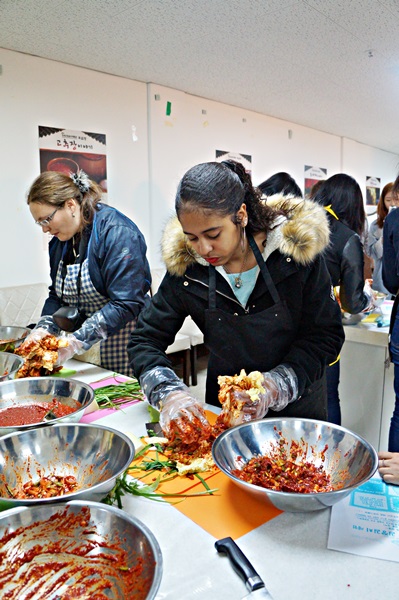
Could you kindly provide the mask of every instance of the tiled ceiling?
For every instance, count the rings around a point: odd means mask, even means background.
[[[145,82],[153,82],[213,100],[259,112],[354,140],[399,154],[399,0],[39,0],[0,0],[0,47]]]

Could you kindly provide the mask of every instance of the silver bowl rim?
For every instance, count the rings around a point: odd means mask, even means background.
[[[364,438],[358,434],[342,426],[325,421],[307,418],[295,417],[273,417],[254,420],[237,425],[222,432],[216,439],[212,446],[212,456],[216,466],[234,482],[255,492],[269,494],[273,496],[292,498],[321,498],[333,494],[345,493],[348,494],[373,476],[378,467],[378,454],[374,447]],[[369,450],[370,454],[373,458],[373,466],[369,475],[356,484],[335,490],[324,492],[303,493],[287,492],[265,488],[247,482],[235,476],[226,469],[219,465],[215,455],[217,449],[224,439],[230,435],[232,431],[247,427],[253,424],[262,422],[275,423],[284,421],[296,421],[314,423],[320,425],[326,425],[349,434],[362,443]]]
[[[64,377],[64,378],[56,376],[56,374],[51,375],[46,375],[34,377],[26,377],[4,382],[0,382],[0,388],[2,384],[12,384],[17,385],[19,381],[23,382],[38,381],[43,381],[50,380],[55,382],[59,381],[64,382],[73,383],[83,387],[94,394],[94,389],[88,384],[77,379],[73,379]]]
[[[0,333],[2,329],[3,330],[7,329],[16,330],[23,330],[27,332],[27,334],[32,331],[32,329],[24,326],[14,325],[6,325],[0,324]],[[24,339],[22,338],[17,338],[20,339]],[[25,337],[27,336],[22,336]],[[15,342],[17,339],[16,337],[16,339]]]
[[[118,518],[128,522],[138,527],[146,537],[149,542],[154,554],[155,561],[154,578],[150,589],[147,596],[147,600],[154,599],[161,582],[163,571],[163,555],[158,541],[153,533],[146,524],[139,519],[116,507],[94,501],[72,500],[67,502],[57,503],[50,505],[46,505],[46,510],[50,507],[61,511],[63,507],[72,506],[78,506],[98,509],[102,509],[113,514]],[[36,504],[29,506],[17,506],[0,512],[0,526],[2,520],[5,520],[7,529],[9,517],[24,511],[32,509],[41,509],[43,505]]]
[[[56,500],[56,498],[65,498],[66,500],[71,496],[81,495],[89,493],[96,493],[99,487],[103,487],[106,483],[122,474],[128,468],[135,456],[135,448],[134,443],[126,434],[115,429],[104,425],[100,425],[80,423],[65,422],[53,425],[49,428],[38,427],[16,432],[12,432],[0,437],[0,442],[6,439],[24,436],[36,431],[41,433],[46,430],[52,432],[57,429],[75,428],[82,429],[87,428],[105,430],[115,434],[126,442],[130,450],[130,454],[128,462],[114,474],[106,480],[85,488],[80,489],[65,495],[50,498],[32,499],[20,499],[0,496],[0,502],[20,502],[28,506],[37,506],[54,503],[60,504]],[[0,518],[5,511],[10,509],[6,509],[0,512]]]
[[[24,358],[14,353],[5,351],[1,351],[3,352],[0,352],[0,359],[3,357],[11,357],[14,359],[16,359],[21,362],[22,360],[22,364],[24,362]]]
[[[49,380],[55,383],[60,382],[72,383],[85,389],[90,393],[91,400],[85,404],[82,405],[72,413],[47,422],[40,422],[24,425],[4,426],[0,426],[0,439],[1,438],[10,433],[20,432],[31,429],[41,427],[58,424],[62,419],[65,423],[68,417],[72,418],[87,408],[95,400],[94,389],[89,385],[79,380],[67,378],[56,377],[53,375],[47,375],[45,376],[20,378],[16,379],[7,379],[0,382],[0,391],[7,386],[19,385],[18,382],[25,382],[45,381]],[[9,429],[9,433],[1,433],[3,431]]]
[[[2,361],[2,357],[8,358],[11,360],[15,361],[19,364],[15,368],[11,369],[8,373],[0,373],[0,383],[4,381],[14,380],[15,375],[24,364],[24,359],[20,356],[14,353],[2,351],[0,353],[0,362]]]

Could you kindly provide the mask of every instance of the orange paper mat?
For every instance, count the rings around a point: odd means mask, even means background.
[[[216,538],[221,538],[229,536],[235,540],[277,516],[282,512],[271,504],[267,498],[257,499],[232,482],[224,473],[218,472],[206,481],[212,489],[219,488],[212,496],[204,496],[188,498],[174,507]],[[199,491],[198,486],[203,487],[200,482],[195,488],[191,489],[191,493]]]

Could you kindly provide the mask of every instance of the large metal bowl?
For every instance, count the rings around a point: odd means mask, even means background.
[[[14,431],[20,431],[36,427],[63,422],[78,422],[82,416],[84,411],[94,401],[94,390],[88,385],[79,381],[55,377],[35,377],[17,379],[0,382],[0,410],[10,407],[42,403],[49,403],[55,398],[63,404],[74,407],[78,406],[75,411],[65,416],[50,421],[27,425],[11,426],[0,426],[0,437]]]
[[[215,463],[233,482],[258,498],[270,500],[274,506],[284,511],[301,512],[320,510],[333,505],[348,495],[351,491],[365,482],[374,474],[378,466],[378,457],[376,451],[366,440],[347,429],[327,422],[309,419],[289,418],[270,418],[246,423],[227,430],[220,435],[213,444],[212,452]],[[310,493],[295,493],[271,490],[244,481],[232,474],[232,470],[239,469],[254,456],[269,454],[280,442],[288,451],[293,441],[299,443],[304,452],[299,458],[322,466],[330,476],[334,490],[330,492]]]
[[[0,510],[22,505],[45,504],[76,499],[87,499],[100,502],[114,486],[117,477],[125,471],[133,460],[135,451],[133,442],[126,435],[111,428],[98,425],[66,423],[49,427],[33,429],[0,437]],[[61,476],[73,475],[77,480],[79,486],[74,492],[53,498],[19,499],[11,497],[11,493],[23,485],[52,475]]]
[[[116,508],[94,502],[73,501],[63,504],[15,508],[4,512],[0,516],[0,551],[2,555],[2,596],[12,589],[14,598],[23,598],[27,592],[35,591],[35,598],[88,598],[97,597],[98,592],[111,599],[142,600],[151,600],[155,598],[161,582],[163,566],[161,550],[153,533],[139,520]],[[15,568],[16,555],[22,563],[27,556],[26,564],[19,569]],[[102,588],[106,582],[110,582],[112,587]],[[67,549],[67,553],[58,554],[63,547]],[[82,595],[82,587],[87,593]],[[94,563],[94,572],[90,571]],[[9,581],[14,576],[14,582]]]
[[[6,380],[13,379],[18,370],[22,367],[24,363],[24,359],[21,357],[12,353],[6,352],[0,352],[0,382]]]
[[[13,352],[14,349],[18,347],[29,333],[31,333],[31,329],[23,327],[11,326],[0,326],[0,352],[3,351]]]

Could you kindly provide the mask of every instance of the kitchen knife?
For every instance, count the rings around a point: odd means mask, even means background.
[[[219,553],[226,553],[230,560],[234,569],[243,580],[250,591],[242,600],[274,600],[266,588],[263,581],[245,555],[231,537],[227,537],[215,542],[215,547]]]

